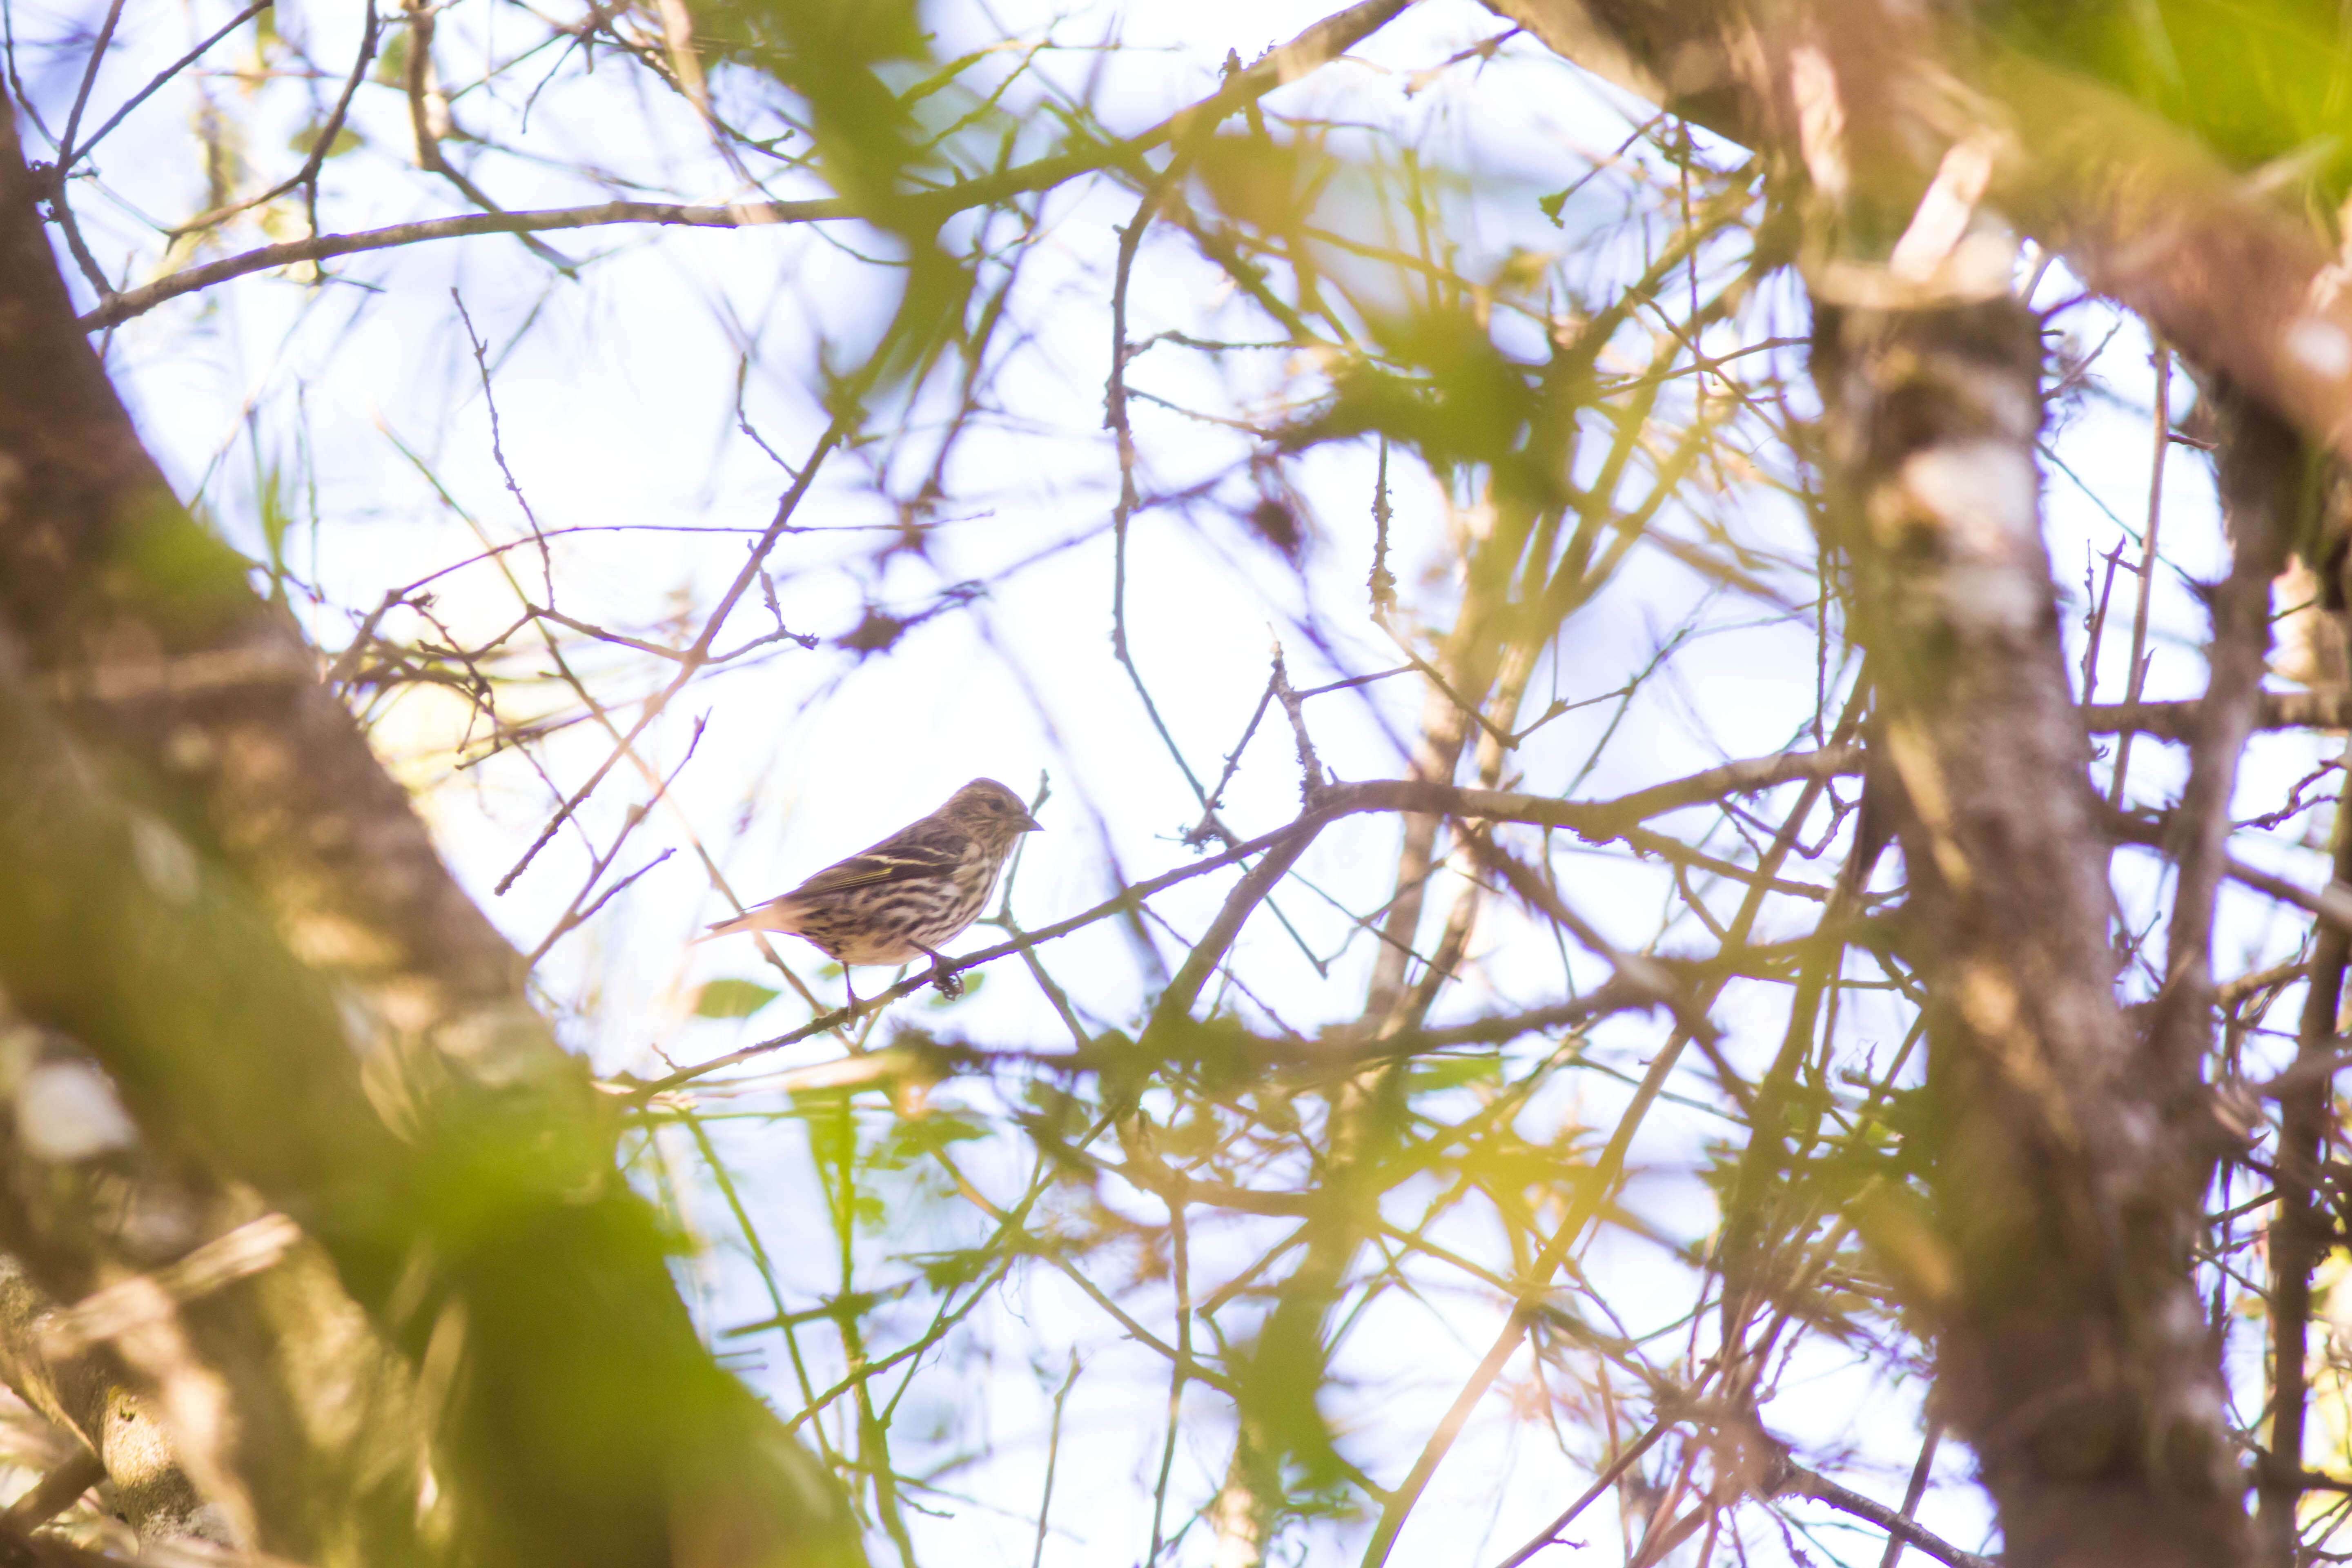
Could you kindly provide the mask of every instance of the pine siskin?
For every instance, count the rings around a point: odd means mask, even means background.
[[[993,780],[980,777],[961,787],[937,811],[856,854],[828,867],[787,893],[710,928],[702,940],[754,930],[799,935],[845,966],[902,964],[924,954],[932,958],[935,984],[950,996],[961,990],[938,949],[977,918],[1018,836],[1040,827],[1018,795]],[[853,987],[849,1005],[857,1007]]]

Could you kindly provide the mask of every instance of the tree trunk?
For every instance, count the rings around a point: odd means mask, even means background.
[[[2105,843],[2084,769],[2089,751],[2063,665],[2056,605],[2040,532],[2034,445],[2040,426],[2038,322],[2003,300],[1978,307],[1889,314],[1817,304],[1814,372],[1823,397],[1833,526],[1854,564],[1854,624],[1877,675],[1880,727],[1904,799],[1897,827],[1909,874],[1911,947],[1928,982],[1935,1221],[1946,1278],[1930,1267],[1913,1281],[1939,1328],[1937,1404],[1977,1450],[2013,1564],[2228,1564],[2246,1561],[2249,1544],[2212,1347],[2193,1290],[2190,1251],[2214,1145],[2172,1114],[2182,1085],[2151,1068],[2114,999]]]
[[[667,1274],[659,1227],[614,1171],[613,1117],[523,1000],[521,963],[443,868],[408,801],[319,677],[320,660],[247,584],[245,563],[186,515],[146,454],[77,324],[36,212],[41,191],[0,114],[0,985],[19,1018],[104,1067],[142,1131],[134,1159],[179,1203],[187,1233],[164,1252],[59,1205],[52,1226],[21,1212],[11,1237],[37,1285],[62,1302],[156,1265],[265,1206],[291,1216],[310,1237],[246,1280],[163,1305],[114,1347],[177,1444],[180,1468],[247,1544],[323,1562],[388,1563],[448,1552],[516,1563],[855,1563],[856,1532],[831,1480],[701,1346]],[[21,1333],[5,1361],[33,1364]]]

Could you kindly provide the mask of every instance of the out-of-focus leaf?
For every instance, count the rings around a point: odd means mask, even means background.
[[[2294,182],[2311,181],[2318,196],[2332,206],[2352,181],[2352,140],[2341,92],[2347,21],[2336,0],[2150,0],[2128,5],[2082,5],[2070,0],[2014,0],[1990,12],[2001,37],[2020,48],[2062,68],[2092,75],[2189,129],[2231,161],[2246,169],[2287,160],[2300,166],[2284,171]]]
[[[347,122],[338,127],[334,136],[328,145],[325,155],[330,158],[340,156],[364,144],[363,137]],[[308,156],[316,145],[322,126],[314,122],[307,125],[289,141],[290,150]]]
[[[1937,1227],[1926,1196],[1900,1183],[1883,1182],[1871,1184],[1846,1205],[1845,1213],[1874,1259],[1895,1279],[1906,1300],[1933,1308],[1948,1303],[1958,1288],[1958,1260]]]
[[[714,41],[740,40],[755,49],[778,50],[797,49],[817,71],[828,66],[869,68],[884,61],[925,59],[929,45],[914,0],[714,0],[695,7],[698,35]]]
[[[291,520],[285,494],[284,475],[281,468],[273,464],[263,477],[258,491],[259,520],[273,568],[282,568],[284,542]]]
[[[695,1016],[706,1018],[736,1018],[751,1016],[781,994],[778,991],[747,980],[723,978],[705,984],[698,993],[693,1010]]]
[[[1503,1064],[1498,1057],[1474,1058],[1450,1057],[1416,1061],[1410,1071],[1411,1086],[1413,1092],[1430,1092],[1460,1088],[1474,1084],[1500,1082]]]
[[[792,1096],[794,1108],[804,1121],[814,1158],[828,1168],[840,1167],[854,1156],[856,1145],[856,1124],[847,1091],[823,1089],[796,1092]]]
[[[1196,178],[1218,208],[1232,218],[1258,230],[1276,233],[1295,228],[1307,215],[1300,195],[1310,174],[1304,163],[1310,152],[1296,143],[1251,135],[1230,134],[1214,137],[1200,152],[1195,167]]]
[[[985,1138],[989,1131],[978,1116],[964,1110],[931,1109],[919,1118],[903,1118],[892,1123],[865,1161],[869,1169],[894,1170],[928,1162],[940,1146]]]
[[[1262,1077],[1260,1059],[1251,1048],[1254,1037],[1243,1020],[1231,1014],[1217,1014],[1202,1019],[1177,1017],[1154,1024],[1154,1038],[1164,1042],[1165,1058],[1159,1061],[1144,1061],[1131,1057],[1114,1059],[1102,1068],[1101,1080],[1107,1102],[1116,1103],[1141,1092],[1159,1069],[1171,1067],[1188,1070],[1213,1094],[1253,1084]]]
[[[925,60],[929,51],[911,0],[725,0],[698,8],[697,34],[722,49],[728,57],[774,79],[803,100],[814,123],[819,161],[836,191],[888,226],[886,211],[898,194],[900,174],[914,150],[914,121],[874,68],[887,62]]]
[[[982,1277],[994,1261],[992,1249],[982,1247],[906,1258],[920,1270],[927,1285],[935,1289],[945,1290],[961,1287]]]
[[[845,375],[841,395],[854,401],[863,385],[884,384],[924,371],[961,328],[973,284],[971,268],[940,247],[935,224],[909,203],[917,186],[935,184],[950,174],[929,152],[912,112],[877,67],[931,64],[929,45],[912,0],[716,0],[697,11],[697,35],[728,60],[772,79],[802,101],[798,117],[813,121],[815,163],[834,190],[876,226],[897,236],[906,247],[899,307],[872,363],[862,375]],[[923,178],[909,178],[919,164]]]
[[[404,80],[411,36],[404,27],[385,30],[372,74],[373,80],[382,85],[399,87]]]
[[[977,1115],[970,1112],[935,1110],[922,1120],[923,1134],[929,1142],[949,1143],[985,1138],[989,1130]]]
[[[1557,498],[1562,477],[1526,459],[1527,435],[1541,408],[1540,370],[1512,360],[1497,347],[1473,310],[1465,306],[1375,316],[1370,321],[1386,362],[1367,357],[1341,366],[1333,377],[1334,395],[1323,407],[1281,431],[1276,445],[1284,451],[1298,451],[1322,442],[1379,433],[1416,448],[1429,465],[1443,474],[1477,464],[1493,467],[1498,486],[1542,504]]]

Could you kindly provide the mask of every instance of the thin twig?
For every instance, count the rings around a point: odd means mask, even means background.
[[[449,289],[476,362],[488,416],[493,458],[509,494],[514,497],[526,520],[541,557],[545,602],[551,605],[554,598],[551,553],[544,532],[503,451],[500,420],[485,342],[477,332],[459,290],[454,287]]]
[[[1904,1515],[1801,1467],[1789,1465],[1778,1490],[1811,1498],[1878,1527],[1894,1538],[1951,1568],[2000,1568],[1998,1560],[1965,1551],[1920,1526]]]
[[[1633,1465],[1674,1426],[1673,1421],[1661,1420],[1624,1450],[1593,1481],[1586,1491],[1525,1544],[1498,1564],[1496,1568],[1517,1568],[1540,1551],[1559,1542],[1560,1533]]]
[[[2315,1068],[2336,1054],[2339,1016],[2347,967],[2352,965],[2352,920],[2323,920],[2314,935],[2294,1069],[2305,1070],[2310,1079],[2280,1095],[2280,1126],[2273,1174],[2279,1209],[2270,1229],[2271,1427],[2266,1460],[2257,1471],[2256,1536],[2271,1553],[2294,1553],[2305,1420],[2311,1274],[2328,1246],[2333,1227],[2315,1198],[2330,1126],[2331,1077]],[[2352,768],[2347,768],[2335,826],[2330,891],[2350,904],[2352,896],[2338,891],[2352,877]]]
[[[1654,1056],[1590,1175],[1577,1186],[1567,1212],[1528,1269],[1530,1293],[1519,1299],[1504,1326],[1423,1447],[1410,1474],[1383,1501],[1382,1515],[1361,1560],[1363,1568],[1381,1568],[1407,1516],[1470,1414],[1524,1339],[1535,1316],[1534,1304],[1622,1178],[1632,1139],[1662,1091],[1692,1035],[1680,1022],[1665,1044]],[[1826,789],[1825,778],[1810,780],[1760,863],[1767,877],[1777,871]],[[1728,947],[1745,942],[1764,902],[1764,889],[1751,885],[1732,924]],[[1851,700],[1827,750],[1848,745],[1861,720],[1864,697],[1858,691]],[[1728,976],[1713,981],[1686,1002],[1687,1016],[1704,1016]],[[1342,786],[1335,795],[1361,786]]]
[[[750,549],[747,560],[706,621],[703,630],[680,660],[680,669],[668,685],[645,704],[633,726],[586,782],[563,801],[533,842],[494,887],[494,893],[503,895],[646,730],[710,658],[710,647],[729,615],[758,578],[766,557],[787,531],[793,516],[813,485],[825,458],[845,438],[859,415],[857,396],[845,387],[838,410],[781,501],[772,521]]]
[[[86,331],[109,327],[146,312],[164,301],[233,279],[299,263],[440,239],[497,234],[522,235],[625,224],[730,228],[856,219],[866,216],[861,205],[843,197],[801,201],[745,203],[714,206],[617,201],[587,206],[534,211],[488,211],[270,246],[166,275],[142,287],[115,294],[102,290],[101,304],[79,321]],[[1213,105],[1226,113],[1338,57],[1405,9],[1412,0],[1364,0],[1306,30],[1227,81],[1217,92],[1127,142],[1098,144],[902,198],[897,213],[904,223],[936,224],[964,211],[1054,187],[1073,178],[1123,165],[1140,153],[1165,144]]]
[[[254,0],[246,7],[173,63],[156,74],[144,88],[123,103],[87,141],[73,149],[69,160],[62,152],[58,162],[61,174],[86,156],[127,117],[181,72],[244,24],[273,5],[276,0]]]
[[[2154,437],[2147,520],[2140,545],[2137,586],[2125,698],[2126,705],[2137,704],[2141,700],[2147,664],[2146,647],[2158,554],[2163,472],[2168,447],[2170,359],[2168,350],[2159,344],[2153,356],[2155,370]],[[2125,730],[2118,743],[2108,794],[2109,805],[2120,807],[2126,791],[2133,731]]]
[[[1051,1504],[1058,1459],[1059,1444],[1065,1404],[1080,1373],[1080,1363],[1074,1350],[1071,1354],[1068,1372],[1054,1401],[1050,1427],[1048,1451],[1033,1558],[1032,1568],[1040,1568],[1048,1529]]]
[[[1942,1421],[1929,1417],[1925,1436],[1906,1489],[1899,1517],[1906,1522],[1913,1520],[1932,1473],[1932,1466],[1943,1432]],[[1890,1531],[1888,1542],[1878,1568],[1898,1568],[1906,1542],[1902,1534]]]
[[[1311,811],[1328,785],[1306,723],[1301,695],[1291,687],[1279,639],[1275,640],[1269,691],[1282,706],[1293,731],[1301,772],[1301,805]]]

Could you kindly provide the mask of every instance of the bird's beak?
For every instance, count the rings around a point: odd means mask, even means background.
[[[1033,816],[1024,812],[1024,826],[1020,831],[1026,832],[1043,830],[1043,825],[1037,822]]]

